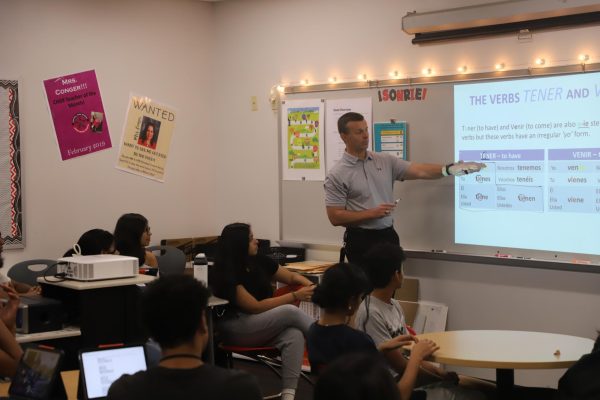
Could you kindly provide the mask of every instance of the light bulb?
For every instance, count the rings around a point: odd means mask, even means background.
[[[468,66],[465,65],[458,67],[457,70],[459,73],[465,73],[467,71],[467,67]]]
[[[535,64],[539,66],[541,66],[545,65],[546,61],[544,58],[538,58],[535,60]]]
[[[495,69],[499,71],[504,70],[505,66],[505,64],[503,63],[499,63],[495,64]]]

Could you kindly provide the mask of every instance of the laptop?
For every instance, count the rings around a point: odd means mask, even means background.
[[[85,399],[105,399],[112,383],[124,374],[133,374],[139,371],[143,371],[147,369],[147,358],[144,344],[135,344],[133,345],[120,345],[103,347],[80,351],[79,356],[81,396]]]
[[[9,395],[8,399],[38,400],[61,399],[67,399],[62,381],[60,377],[60,369],[64,354],[61,350],[57,350],[46,346],[32,346],[25,349],[9,388]]]

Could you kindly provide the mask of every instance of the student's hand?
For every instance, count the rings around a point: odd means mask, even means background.
[[[30,287],[28,291],[20,295],[29,297],[33,296],[37,296],[41,295],[41,286],[38,285]]]
[[[439,346],[436,343],[429,339],[422,339],[413,346],[411,353],[411,359],[417,358],[420,362],[425,359],[432,355],[435,351],[439,350]]]
[[[11,303],[16,303],[18,306],[19,302],[19,298],[18,294],[11,283],[4,283],[6,284],[1,284],[0,287],[6,293],[8,297],[8,301],[7,305]]]
[[[372,209],[371,210],[373,214],[373,218],[380,218],[385,217],[391,214],[391,213],[395,208],[396,204],[394,203],[383,203]]]
[[[12,286],[8,284],[1,284],[0,288],[4,290],[8,297],[8,301],[0,308],[0,318],[5,324],[14,335],[16,331],[16,316],[18,308],[20,301],[19,296]]]
[[[308,286],[304,286],[297,290],[297,291],[293,292],[295,296],[293,297],[297,300],[302,301],[311,301],[315,286],[316,285],[312,285]]]
[[[414,336],[408,335],[399,335],[394,338],[382,343],[378,347],[379,351],[383,351],[382,352],[394,350],[401,347],[409,345],[414,342],[416,343],[418,340]]]

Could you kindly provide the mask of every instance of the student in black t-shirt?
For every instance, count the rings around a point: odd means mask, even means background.
[[[305,277],[278,266],[273,260],[257,254],[258,244],[249,225],[242,223],[235,223],[225,226],[219,238],[215,261],[209,280],[215,295],[227,299],[230,303],[217,323],[217,330],[226,344],[245,346],[276,346],[282,353],[282,400],[293,400],[302,363],[304,350],[304,338],[313,320],[292,303],[299,301],[310,301],[313,291],[313,283]],[[272,280],[291,285],[300,285],[300,289],[278,297],[273,297]]]
[[[389,371],[384,360],[376,355],[365,353],[353,353],[342,356],[325,368],[315,386],[313,400],[328,400],[333,399],[356,400],[398,400],[400,397],[396,383]],[[414,399],[426,399],[423,391],[420,397]]]
[[[400,335],[377,346],[367,334],[350,326],[353,317],[362,299],[369,289],[370,283],[363,270],[359,267],[352,264],[339,263],[329,268],[324,274],[320,283],[314,291],[313,302],[321,308],[320,319],[311,326],[307,338],[308,355],[311,366],[318,372],[341,356],[350,353],[365,353],[376,354],[379,350],[384,356],[389,351],[416,341],[411,352],[411,357],[403,374],[397,384],[401,400],[407,400],[411,398],[412,393],[421,361],[426,358],[439,348],[434,342],[426,339],[418,341],[410,335]]]
[[[162,358],[157,366],[133,375],[124,375],[111,385],[107,398],[115,400],[155,399],[184,400],[195,398],[206,400],[228,399],[251,400],[258,400],[262,398],[256,380],[248,374],[216,367],[203,363],[201,357],[208,340],[206,317],[207,302],[211,292],[201,283],[188,275],[164,276],[148,285],[143,294],[142,309],[142,318],[150,335],[162,347]]]

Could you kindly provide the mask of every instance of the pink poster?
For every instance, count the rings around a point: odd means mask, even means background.
[[[76,157],[111,148],[111,142],[106,117],[103,106],[95,71],[91,70],[83,72],[51,79],[43,81],[47,97],[62,160],[66,160]]]

